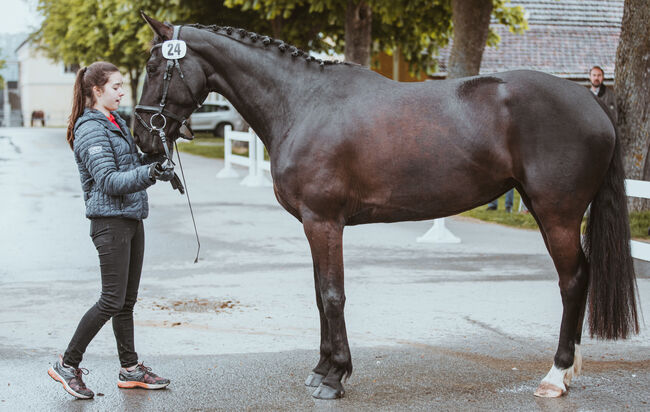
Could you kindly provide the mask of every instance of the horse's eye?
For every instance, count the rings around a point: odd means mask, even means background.
[[[151,74],[155,74],[156,70],[157,70],[157,66],[151,65],[147,65],[146,68],[148,73]]]

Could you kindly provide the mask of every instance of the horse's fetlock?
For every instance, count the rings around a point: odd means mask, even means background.
[[[560,369],[566,369],[572,366],[574,362],[574,351],[566,351],[568,352],[557,353],[554,358],[554,365]]]
[[[351,359],[350,354],[346,351],[347,352],[336,353],[338,354],[333,354],[330,358],[331,362],[338,368],[343,369],[341,370],[346,370],[351,363]]]

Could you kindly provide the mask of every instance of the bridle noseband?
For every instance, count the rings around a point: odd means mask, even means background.
[[[150,133],[158,133],[162,141],[167,158],[171,161],[171,156],[168,149],[164,129],[167,123],[167,118],[171,118],[180,124],[179,128],[185,126],[189,131],[193,139],[194,136],[193,131],[187,122],[187,118],[178,115],[165,109],[167,102],[167,94],[172,77],[174,67],[178,70],[179,76],[189,93],[197,109],[203,105],[195,97],[181,69],[179,59],[167,59],[166,69],[163,78],[163,88],[161,101],[158,106],[136,105],[134,113],[135,117],[146,130]],[[174,26],[172,40],[179,40],[180,31],[182,26]],[[138,112],[153,113],[148,124],[144,120]],[[160,117],[163,125],[159,127],[154,124],[157,117]],[[152,52],[155,48],[162,47],[163,43],[159,43],[152,47]]]

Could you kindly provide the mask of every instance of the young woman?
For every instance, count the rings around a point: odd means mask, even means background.
[[[100,299],[82,317],[65,353],[48,370],[49,376],[62,384],[65,390],[77,398],[88,399],[95,395],[83,382],[82,375],[89,372],[78,367],[87,346],[104,324],[111,318],[121,366],[118,376],[118,388],[164,389],[171,381],[159,377],[137,360],[134,344],[133,308],[137,298],[144,251],[144,236],[143,221],[148,214],[147,188],[159,180],[170,181],[174,175],[173,169],[165,169],[158,161],[139,154],[130,131],[116,111],[123,96],[122,77],[117,67],[108,62],[95,62],[77,73],[74,89],[73,106],[67,131],[67,140],[74,153],[80,174],[86,209],[86,217],[90,219],[90,233],[99,256],[102,287]]]

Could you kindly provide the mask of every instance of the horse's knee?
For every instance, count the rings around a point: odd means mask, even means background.
[[[343,310],[345,303],[346,299],[344,293],[332,292],[327,292],[323,298],[323,304],[325,315],[329,318],[333,316],[339,316]]]

